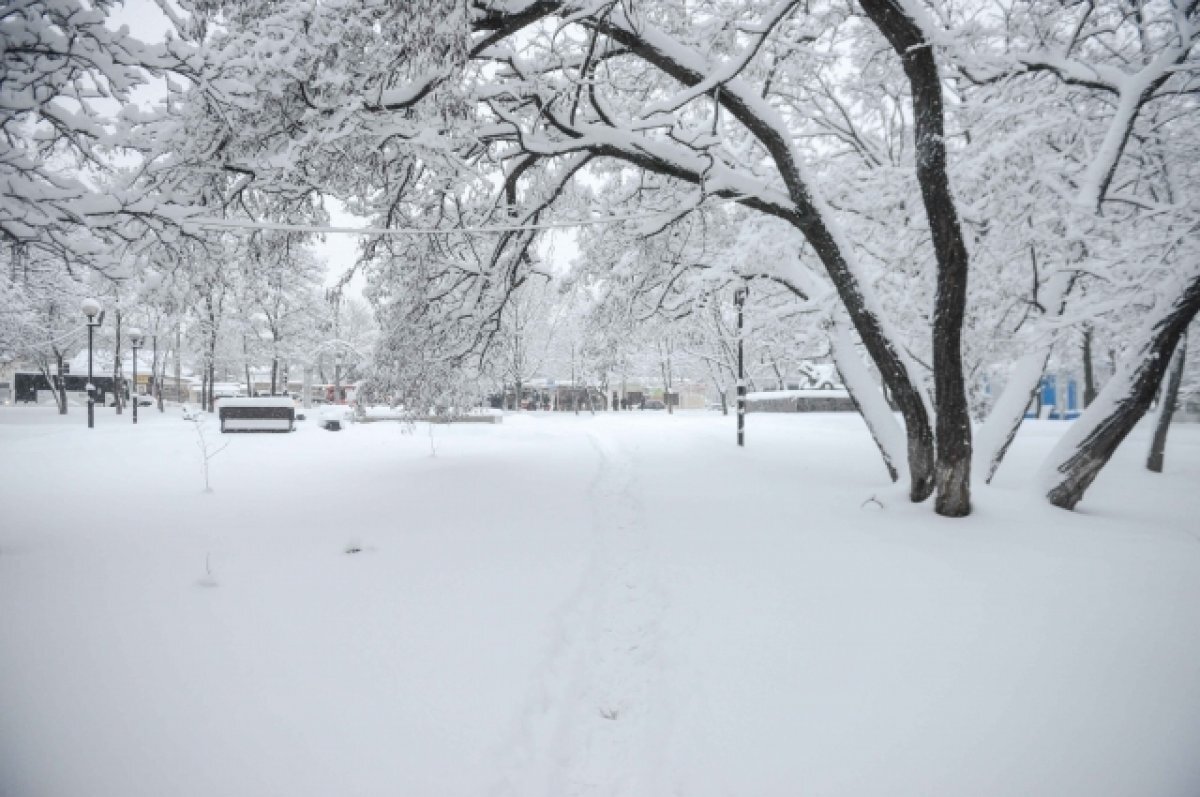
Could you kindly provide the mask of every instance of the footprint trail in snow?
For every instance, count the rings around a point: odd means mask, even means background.
[[[665,676],[662,619],[668,604],[656,556],[636,492],[636,472],[631,458],[605,437],[591,433],[589,437],[600,462],[589,491],[592,504],[592,549],[578,588],[557,613],[546,658],[537,674],[507,754],[510,768],[492,793],[496,795],[661,795],[674,700]]]

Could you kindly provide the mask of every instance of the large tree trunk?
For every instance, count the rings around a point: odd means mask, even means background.
[[[863,8],[899,55],[912,90],[917,175],[938,264],[933,323],[933,349],[936,417],[936,513],[956,518],[970,514],[971,425],[962,368],[961,333],[965,311],[969,261],[947,175],[941,81],[932,49],[919,26],[907,14],[899,0],[860,0]]]
[[[1166,440],[1173,415],[1176,407],[1186,359],[1187,338],[1186,332],[1179,342],[1172,358],[1167,387],[1160,403],[1160,409],[1146,466],[1151,472],[1161,473],[1163,469]]]
[[[1133,348],[1122,366],[1101,391],[1096,400],[1072,426],[1051,452],[1041,469],[1040,480],[1049,502],[1062,508],[1073,509],[1120,444],[1148,409],[1160,385],[1171,355],[1187,327],[1200,309],[1200,271],[1192,275],[1177,298],[1155,315],[1139,336],[1139,344]]]

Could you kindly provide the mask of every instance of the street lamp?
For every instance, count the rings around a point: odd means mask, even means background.
[[[95,389],[92,382],[93,376],[93,337],[94,329],[102,324],[104,314],[98,301],[88,297],[81,304],[81,310],[87,319],[88,335],[88,378],[86,388],[88,399],[88,428],[94,428],[94,415]]]
[[[131,328],[129,332],[130,344],[132,352],[132,369],[133,385],[131,393],[132,403],[132,423],[137,425],[138,405],[137,362],[139,348],[141,348],[144,340],[142,332],[139,328]]]
[[[748,287],[742,286],[734,291],[734,301],[737,311],[738,361],[737,402],[737,442],[738,446],[744,446],[744,430],[746,407],[746,385],[744,376],[743,323],[743,309],[748,293]]]

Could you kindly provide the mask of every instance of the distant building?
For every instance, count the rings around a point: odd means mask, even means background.
[[[1055,420],[1073,420],[1081,414],[1082,408],[1077,381],[1073,376],[1064,376],[1050,374],[1043,377],[1027,411],[1025,417]]]
[[[846,390],[838,388],[817,389],[780,390],[751,393],[747,395],[747,411],[752,412],[856,412],[857,407]]]

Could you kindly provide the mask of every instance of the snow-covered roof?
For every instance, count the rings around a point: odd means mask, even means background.
[[[844,398],[850,396],[845,389],[799,389],[797,390],[786,390],[764,391],[748,393],[746,398],[755,400],[768,399],[791,398]]]
[[[230,397],[218,399],[218,405],[225,408],[236,407],[286,407],[290,408],[295,406],[294,401],[288,397],[271,397],[237,398]]]
[[[114,356],[111,350],[94,349],[92,358],[93,366],[93,374],[98,376],[111,375],[113,368],[113,360]],[[76,375],[87,373],[88,357],[88,352],[85,348],[67,361],[69,365],[70,373]],[[142,348],[137,359],[137,370],[139,375],[147,375],[151,373],[153,361],[146,356],[146,350]],[[122,350],[122,376],[132,378],[133,359],[130,352]],[[187,369],[183,369],[184,375],[191,375]]]

